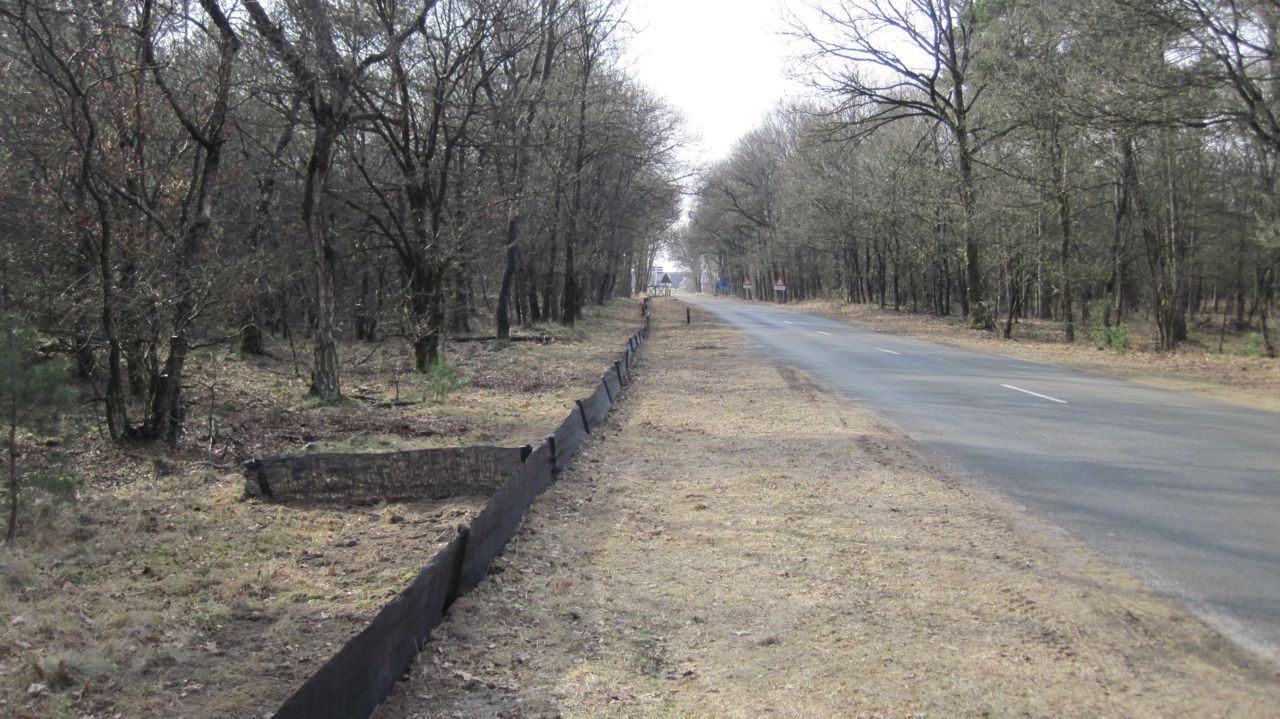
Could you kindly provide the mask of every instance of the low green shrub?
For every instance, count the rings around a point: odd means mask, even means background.
[[[67,464],[65,458],[58,454],[50,458],[48,466],[40,470],[30,472],[27,477],[30,486],[42,492],[55,501],[62,502],[75,500],[82,485],[81,479]]]
[[[1262,358],[1265,354],[1265,344],[1261,333],[1253,332],[1246,335],[1246,353],[1253,358]]]
[[[1110,328],[1110,335],[1108,339],[1108,345],[1113,351],[1120,352],[1126,352],[1130,350],[1132,346],[1127,327],[1125,323],[1119,323]]]
[[[470,385],[470,378],[465,377],[458,366],[447,363],[442,352],[435,362],[430,366],[429,370],[420,380],[423,388],[424,396],[436,402],[441,402],[450,395]]]
[[[1112,306],[1112,300],[1108,296],[1097,300],[1092,303],[1088,312],[1087,323],[1090,335],[1100,348],[1107,348],[1117,352],[1124,352],[1130,350],[1132,345],[1127,326],[1123,322],[1108,326],[1107,322]]]

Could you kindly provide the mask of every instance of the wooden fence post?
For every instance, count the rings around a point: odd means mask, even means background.
[[[454,565],[451,569],[451,583],[444,604],[446,611],[456,600],[460,593],[461,579],[470,531],[469,526],[460,526],[458,536],[460,540]]]
[[[591,428],[587,418],[585,408],[581,399],[575,400],[586,434],[591,434]]]

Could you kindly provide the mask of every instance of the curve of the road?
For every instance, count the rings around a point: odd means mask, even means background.
[[[1188,393],[1159,389],[1081,372],[880,333],[777,307],[685,294],[681,300],[715,314],[745,334],[761,354],[798,369],[883,416],[970,479],[1002,493],[1126,567],[1251,650],[1280,662],[1280,414],[1237,407]]]

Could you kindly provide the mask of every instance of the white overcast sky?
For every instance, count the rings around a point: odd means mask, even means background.
[[[702,139],[686,156],[690,162],[715,160],[725,156],[735,140],[754,127],[784,96],[797,93],[799,86],[786,78],[789,51],[787,40],[781,36],[785,3],[778,0],[629,0],[626,16],[636,33],[628,44],[628,63],[639,80],[660,95],[685,116],[690,132]]]

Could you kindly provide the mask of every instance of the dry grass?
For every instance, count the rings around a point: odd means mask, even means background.
[[[294,378],[288,346],[273,346],[274,358],[241,359],[222,351],[195,361],[188,413],[190,435],[174,455],[142,446],[114,445],[97,438],[88,419],[84,430],[61,447],[85,482],[77,500],[59,504],[44,502],[26,511],[19,545],[0,560],[0,716],[208,717],[261,716],[277,705],[414,577],[440,544],[486,500],[485,496],[368,507],[277,505],[242,500],[241,462],[253,456],[326,450],[375,451],[485,443],[514,446],[537,441],[558,423],[576,398],[588,394],[640,321],[636,302],[620,302],[593,314],[576,330],[546,329],[558,335],[555,344],[461,344],[450,347],[450,358],[473,383],[440,402],[425,401],[401,344],[344,348],[344,384],[353,399],[338,407],[319,407],[305,400],[305,383]],[[215,431],[211,442],[207,428],[211,409]]]
[[[941,317],[883,310],[874,305],[851,305],[826,301],[810,301],[786,305],[790,309],[812,313],[888,333],[907,335],[940,343],[1068,367],[1166,388],[1193,391],[1243,406],[1280,411],[1280,360],[1249,356],[1246,352],[1246,334],[1227,329],[1222,353],[1218,353],[1218,326],[1192,328],[1190,339],[1174,352],[1158,352],[1154,325],[1141,319],[1127,320],[1134,350],[1120,353],[1098,349],[1083,321],[1076,326],[1077,342],[1065,343],[1061,323],[1026,319],[1015,324],[1012,340],[1004,340],[998,332],[970,331],[961,317]]]
[[[746,356],[738,335],[700,313],[688,328],[678,304],[658,302],[654,337],[643,353],[637,379],[605,431],[597,431],[566,474],[532,507],[517,538],[485,583],[459,602],[420,658],[413,676],[376,715],[380,719],[398,717],[1125,716],[1266,716],[1280,706],[1278,667],[1242,652],[1204,624],[1158,598],[1134,578],[992,495],[954,481],[881,423],[846,401],[825,396],[804,376]]]

